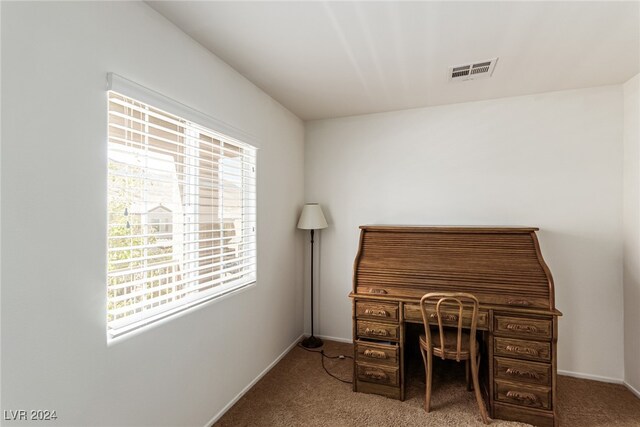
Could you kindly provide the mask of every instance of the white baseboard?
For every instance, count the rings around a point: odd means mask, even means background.
[[[270,364],[252,381],[242,390],[226,405],[208,422],[206,423],[204,427],[210,427],[216,422],[245,394],[265,375],[292,349],[293,349],[304,336],[304,333],[298,337]]]
[[[564,375],[577,378],[592,380],[603,382],[619,384],[623,384],[625,382],[621,379],[614,378],[582,373],[562,370],[558,370],[557,373],[561,375]]]
[[[626,389],[628,389],[639,398],[640,398],[640,391],[639,391],[632,386],[628,383],[626,381],[622,383],[628,388]]]
[[[322,339],[325,340],[335,341],[345,343],[352,343],[353,341],[352,339],[348,339],[337,337],[328,336],[324,335],[316,335],[317,337]]]
[[[579,373],[570,371],[566,371],[558,370],[558,374],[563,375],[584,379],[586,379],[604,382],[624,385],[629,391],[639,398],[640,398],[640,392],[624,380],[588,374]]]

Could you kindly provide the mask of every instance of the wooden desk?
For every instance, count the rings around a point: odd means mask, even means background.
[[[423,323],[418,301],[426,293],[436,291],[463,291],[473,293],[480,301],[478,329],[484,331],[483,395],[491,417],[525,422],[540,426],[557,426],[557,395],[556,391],[558,310],[554,307],[554,288],[552,276],[542,257],[535,232],[537,228],[511,227],[441,227],[361,226],[359,249],[354,263],[353,292],[349,295],[353,301],[354,391],[372,393],[403,400],[405,388],[404,356],[406,323]],[[453,311],[449,320],[453,326],[458,320]]]

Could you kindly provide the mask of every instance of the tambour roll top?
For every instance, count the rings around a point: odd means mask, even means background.
[[[538,228],[512,227],[361,226],[360,244],[354,267],[354,294],[417,298],[428,292],[439,291],[469,292],[477,296],[481,304],[488,305],[554,310],[554,300],[553,279],[542,257],[535,232]]]

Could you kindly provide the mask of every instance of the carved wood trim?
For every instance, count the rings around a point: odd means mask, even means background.
[[[521,355],[529,355],[538,357],[539,355],[539,350],[531,347],[527,347],[515,345],[506,345],[505,348],[506,351]]]
[[[378,317],[389,317],[389,312],[383,309],[379,309],[367,308],[364,312],[365,315],[373,316]]]
[[[385,329],[381,329],[365,328],[365,332],[364,330],[365,335],[372,336],[380,336],[385,337],[389,336],[389,331]]]
[[[538,374],[538,373],[530,371],[521,370],[516,368],[508,368],[505,372],[510,375],[512,376],[519,377],[525,377],[538,380],[542,377]]]
[[[365,370],[363,374],[365,377],[370,378],[376,380],[384,380],[388,379],[388,375],[384,372],[383,371],[371,370]]]
[[[518,324],[510,323],[506,325],[507,329],[512,331],[519,332],[525,332],[534,333],[538,332],[538,328],[536,326],[532,325],[524,325]]]
[[[458,320],[458,316],[453,314],[441,314],[441,316],[442,320],[446,321],[450,321],[454,322]],[[438,316],[437,313],[432,313],[428,316],[430,320],[437,320]]]
[[[512,390],[508,390],[505,397],[512,399],[525,403],[532,403],[539,404],[540,402],[539,398],[535,394],[531,393],[521,392]]]
[[[387,354],[383,351],[381,351],[368,349],[364,351],[363,355],[370,358],[379,359],[387,359]]]

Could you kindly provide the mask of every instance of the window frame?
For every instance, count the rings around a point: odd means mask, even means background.
[[[202,305],[254,285],[258,278],[258,237],[257,233],[258,205],[258,180],[257,174],[259,145],[256,138],[249,134],[167,97],[113,73],[107,73],[107,110],[110,115],[110,91],[118,94],[188,122],[191,126],[185,127],[185,139],[189,138],[187,128],[209,133],[220,140],[235,146],[244,154],[244,150],[252,150],[253,156],[252,184],[254,188],[251,194],[254,198],[253,212],[253,250],[254,264],[249,270],[249,276],[241,269],[241,277],[231,282],[214,286],[201,292],[198,286],[198,292],[191,294],[187,292],[181,293],[182,297],[171,303],[163,303],[152,309],[143,308],[141,313],[125,316],[123,320],[118,319],[109,321],[109,281],[106,282],[107,303],[105,307],[107,312],[105,317],[108,342],[155,324]],[[246,195],[246,188],[243,183],[240,188],[242,204],[241,209],[245,209]],[[225,167],[223,160],[228,157],[219,157],[217,163],[218,173],[222,174],[221,168]],[[223,183],[217,183],[215,189],[219,192],[224,192]],[[245,164],[244,159],[239,161],[241,171]],[[108,121],[107,132],[110,140],[111,134]],[[221,221],[224,224],[224,215],[220,211]],[[236,255],[234,261],[243,258]],[[107,206],[107,217],[111,214]],[[245,239],[245,234],[241,232],[241,238]],[[200,274],[201,266],[195,271]],[[223,244],[211,248],[223,247]],[[182,265],[188,262],[182,259]],[[112,142],[107,141],[108,148]],[[220,195],[223,201],[225,195]],[[107,270],[106,278],[110,275]],[[181,224],[189,224],[185,221]],[[218,271],[224,271],[223,267]],[[242,219],[241,224],[246,220]]]

